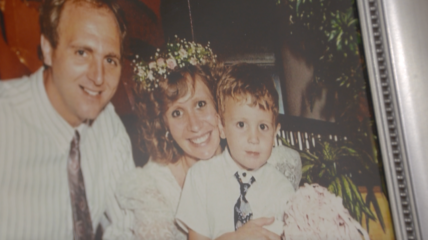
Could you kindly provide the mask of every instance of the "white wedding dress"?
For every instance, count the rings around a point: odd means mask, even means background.
[[[118,199],[121,207],[130,210],[135,213],[134,232],[137,239],[143,240],[172,239],[183,240],[187,239],[187,235],[175,224],[175,216],[181,192],[181,189],[168,167],[151,160],[142,168],[137,168],[127,175],[121,182],[118,189]],[[273,165],[288,178],[295,189],[297,189],[301,178],[301,162],[299,154],[295,151],[283,146],[279,146],[274,148],[268,163]]]

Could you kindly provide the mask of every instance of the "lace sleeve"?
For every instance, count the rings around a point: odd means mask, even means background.
[[[153,180],[142,175],[146,173],[139,173],[139,176],[134,176],[137,174],[132,174],[122,183],[118,198],[121,206],[133,212],[135,218],[133,230],[135,235],[138,239],[185,239],[180,231],[175,224],[175,210],[170,208],[166,199],[156,187],[156,185]]]
[[[299,153],[293,149],[283,146],[278,146],[273,149],[272,154],[268,161],[268,163],[272,164],[275,168],[285,175],[285,176],[290,182],[296,191],[298,189],[302,174],[302,165]]]

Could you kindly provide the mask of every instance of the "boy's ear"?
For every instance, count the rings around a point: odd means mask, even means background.
[[[217,114],[218,120],[218,126],[220,134],[220,136],[222,139],[226,139],[225,133],[224,131],[224,127],[222,123],[221,118],[219,114]]]
[[[281,128],[281,124],[279,123],[278,123],[275,131],[274,138],[274,143],[276,139],[276,137],[278,134]]]
[[[43,61],[45,65],[50,66],[52,65],[52,58],[53,48],[50,42],[46,39],[44,35],[41,35],[41,48],[43,56]]]

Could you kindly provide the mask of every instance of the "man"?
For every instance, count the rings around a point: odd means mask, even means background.
[[[110,0],[45,0],[41,9],[41,46],[45,67],[30,76],[0,83],[0,239],[93,239],[95,230],[100,223],[111,222],[104,230],[103,239],[131,239],[132,215],[120,209],[114,195],[117,183],[121,176],[134,167],[129,138],[110,101],[117,88],[121,71],[122,44],[125,30],[118,6]]]

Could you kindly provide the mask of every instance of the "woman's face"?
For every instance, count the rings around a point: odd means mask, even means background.
[[[173,103],[165,113],[165,119],[170,132],[174,140],[181,148],[187,156],[196,160],[212,158],[219,147],[220,140],[218,126],[218,118],[213,97],[208,88],[202,80],[200,76],[196,75],[195,78],[194,91],[188,91],[186,95]]]

